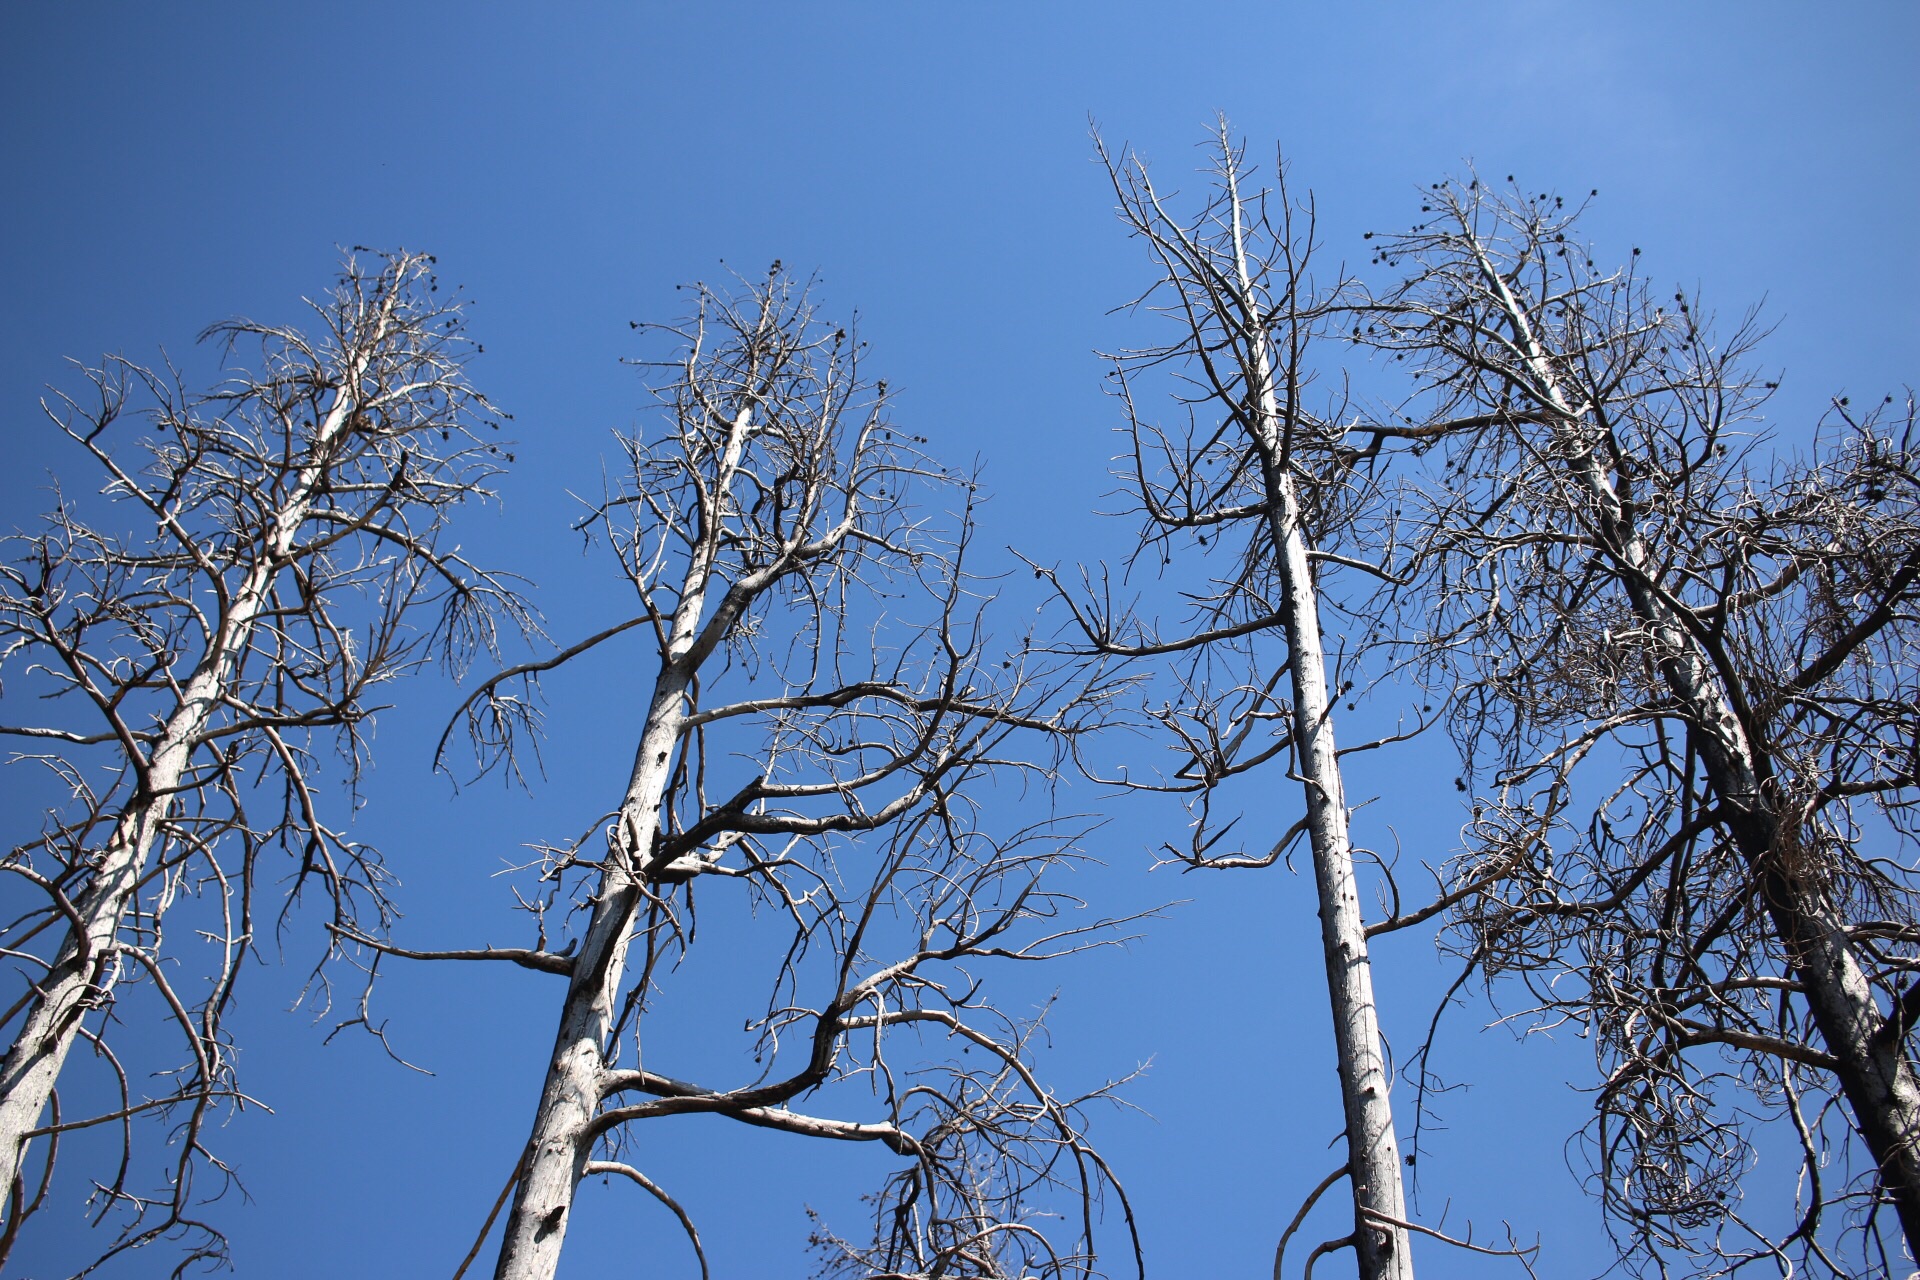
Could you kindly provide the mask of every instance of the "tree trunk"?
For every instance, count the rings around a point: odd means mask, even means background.
[[[1390,1081],[1381,1044],[1366,935],[1361,916],[1342,777],[1335,742],[1315,582],[1303,527],[1303,514],[1289,467],[1290,444],[1266,342],[1254,339],[1251,375],[1257,395],[1256,441],[1262,457],[1268,531],[1281,585],[1292,689],[1294,754],[1304,793],[1347,1139],[1348,1171],[1355,1213],[1353,1236],[1361,1280],[1413,1280],[1414,1272],[1408,1237],[1401,1166],[1390,1101]],[[1243,252],[1239,256],[1240,281],[1250,316],[1257,316]]]
[[[1834,1070],[1854,1115],[1857,1129],[1878,1166],[1883,1186],[1899,1217],[1910,1257],[1920,1245],[1920,1086],[1905,1050],[1904,1039],[1877,1006],[1854,947],[1818,886],[1807,884],[1795,875],[1777,837],[1752,851],[1741,841],[1750,866],[1759,871],[1767,908],[1802,986],[1815,1023],[1836,1063]]]
[[[586,934],[576,959],[496,1268],[496,1280],[551,1280],[557,1269],[575,1193],[596,1139],[592,1127],[603,1099],[616,1007],[620,996],[630,936],[658,830],[660,814],[699,662],[726,627],[740,602],[724,597],[714,619],[702,626],[723,513],[709,510],[707,535],[690,562],[623,801],[609,836],[609,848]],[[753,427],[749,406],[736,412],[711,490],[714,503],[725,503]]]
[[[1527,311],[1482,252],[1480,267],[1507,314],[1538,394],[1550,410],[1562,457],[1597,513],[1604,545],[1640,619],[1651,629],[1660,648],[1662,678],[1688,715],[1712,789],[1739,815],[1731,825],[1737,846],[1760,886],[1766,911],[1834,1065],[1834,1072],[1899,1218],[1910,1256],[1920,1247],[1920,1085],[1896,1028],[1877,1006],[1856,949],[1818,877],[1796,864],[1797,832],[1784,825],[1765,765],[1717,684],[1712,665],[1671,605],[1653,589],[1650,553],[1592,447],[1579,431],[1584,407],[1570,402],[1529,320]]]
[[[1858,954],[1816,870],[1799,865],[1797,832],[1787,826],[1742,726],[1715,690],[1705,661],[1694,647],[1665,604],[1643,586],[1631,591],[1637,611],[1672,655],[1662,663],[1666,682],[1696,725],[1707,728],[1697,736],[1706,773],[1718,797],[1740,815],[1730,824],[1738,848],[1760,887],[1764,906],[1829,1054],[1835,1059],[1834,1073],[1854,1114],[1855,1125],[1878,1166],[1885,1191],[1895,1206],[1910,1253],[1920,1244],[1920,1087],[1900,1036],[1876,1003]]]
[[[1670,655],[1662,663],[1664,679],[1697,728],[1702,762],[1716,795],[1739,814],[1730,825],[1738,848],[1760,887],[1764,906],[1829,1054],[1835,1059],[1834,1073],[1854,1114],[1855,1126],[1876,1162],[1886,1192],[1896,1208],[1910,1253],[1920,1244],[1920,1088],[1901,1037],[1878,1007],[1858,954],[1815,869],[1797,865],[1798,833],[1788,827],[1746,733],[1715,688],[1708,665],[1663,601],[1641,583],[1629,586],[1636,609]],[[1629,560],[1640,560],[1638,538],[1623,528]]]
[[[1368,943],[1360,910],[1342,778],[1337,757],[1314,584],[1290,479],[1270,462],[1268,490],[1275,498],[1268,517],[1280,570],[1291,665],[1295,753],[1305,798],[1347,1140],[1348,1170],[1355,1209],[1354,1238],[1361,1280],[1412,1280],[1414,1273],[1407,1232],[1396,1224],[1406,1220],[1400,1161],[1390,1102],[1390,1080],[1383,1054],[1372,985]]]
[[[26,1161],[30,1133],[40,1122],[86,1014],[106,1002],[120,963],[115,943],[121,920],[143,874],[161,822],[171,804],[171,788],[179,780],[177,763],[168,778],[155,766],[149,789],[163,794],[129,810],[116,825],[92,880],[74,904],[80,923],[69,922],[68,933],[0,1069],[0,1188],[12,1188]]]
[[[496,1280],[547,1280],[556,1273],[575,1192],[595,1141],[591,1127],[602,1102],[609,1044],[624,973],[629,937],[640,898],[639,884],[658,824],[659,810],[681,721],[685,678],[671,668],[660,680],[625,802],[616,821],[586,935],[578,953],[497,1262]]]
[[[133,796],[117,822],[90,881],[74,903],[76,919],[68,920],[68,934],[0,1068],[0,1200],[22,1174],[31,1132],[39,1123],[87,1012],[105,1002],[119,965],[117,938],[123,918],[139,886],[194,749],[228,690],[260,616],[269,604],[272,581],[285,565],[331,464],[332,443],[350,430],[363,368],[357,362],[349,366],[315,435],[311,462],[303,468],[240,584],[235,588],[205,656],[189,682],[143,770]],[[369,344],[377,343],[391,317],[391,300]]]

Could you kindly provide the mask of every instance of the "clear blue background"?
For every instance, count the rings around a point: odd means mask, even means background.
[[[476,382],[517,417],[518,461],[499,510],[473,514],[462,536],[476,557],[530,574],[558,637],[616,617],[600,567],[565,530],[575,493],[594,493],[610,436],[640,412],[628,320],[672,315],[675,283],[782,260],[821,271],[830,312],[858,311],[905,420],[949,462],[983,461],[993,498],[982,542],[1070,562],[1118,556],[1131,531],[1098,517],[1116,420],[1092,349],[1123,342],[1127,323],[1105,315],[1149,278],[1116,224],[1087,126],[1144,150],[1164,183],[1191,169],[1214,111],[1224,111],[1263,159],[1277,141],[1319,203],[1332,249],[1360,262],[1360,231],[1410,222],[1421,186],[1466,164],[1546,190],[1602,192],[1589,226],[1607,261],[1641,245],[1654,279],[1705,287],[1727,313],[1761,301],[1779,328],[1764,357],[1785,371],[1777,424],[1800,437],[1831,392],[1878,396],[1915,376],[1920,10],[1906,4],[781,4],[657,5],[8,6],[0,18],[0,527],[23,527],[45,505],[48,470],[85,474],[40,421],[35,401],[69,356],[187,350],[202,325],[235,313],[292,321],[348,243],[428,249],[475,300]],[[1131,948],[1061,968],[1049,1075],[1071,1086],[1153,1063],[1128,1096],[1150,1114],[1100,1114],[1095,1131],[1140,1207],[1150,1262],[1160,1275],[1265,1275],[1279,1226],[1335,1159],[1326,1147],[1339,1128],[1309,881],[1280,872],[1208,878],[1144,874],[1152,846],[1181,832],[1178,809],[1085,796],[1120,818],[1093,842],[1111,869],[1082,886],[1105,907],[1191,897]],[[215,1208],[243,1276],[450,1275],[523,1142],[551,1026],[554,980],[530,973],[399,968],[382,1000],[395,1042],[430,1078],[287,1012],[315,940],[292,935],[282,969],[254,972],[238,1019],[247,1089],[267,1103],[214,1136],[247,1187]],[[554,680],[549,781],[528,798],[486,784],[458,795],[425,771],[428,746],[455,694],[418,681],[384,720],[360,833],[383,846],[404,878],[405,937],[423,946],[516,941],[498,868],[525,842],[572,832],[611,802],[633,743],[618,672],[605,663]],[[1605,1244],[1562,1154],[1585,1105],[1564,1083],[1589,1065],[1579,1043],[1516,1043],[1476,1004],[1447,1024],[1441,1067],[1468,1082],[1420,1166],[1422,1216],[1541,1235],[1543,1275],[1594,1274]],[[851,1229],[855,1197],[891,1167],[884,1153],[681,1119],[645,1131],[638,1159],[690,1207],[722,1276],[800,1275],[808,1202]],[[693,1275],[675,1226],[650,1200],[594,1183],[573,1223],[563,1275]],[[1367,763],[1362,837],[1437,861],[1451,850],[1461,818],[1438,747]],[[1424,939],[1401,935],[1376,952],[1389,1034],[1411,1046],[1448,977]],[[76,1219],[48,1214],[15,1256],[21,1274],[49,1276],[78,1256]],[[654,1022],[651,1066],[703,1060],[703,1009],[681,1006]],[[751,979],[707,954],[675,989],[726,994]],[[1499,1265],[1422,1247],[1425,1276],[1497,1274]],[[5,771],[7,833],[36,820]],[[57,1191],[81,1194],[77,1160]],[[152,1254],[116,1274],[156,1274]],[[1276,831],[1298,801],[1281,791]]]

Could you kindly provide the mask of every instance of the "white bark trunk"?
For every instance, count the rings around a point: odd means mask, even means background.
[[[672,774],[674,753],[688,712],[688,696],[696,669],[717,538],[726,513],[711,509],[704,514],[709,539],[690,562],[621,809],[585,937],[579,949],[495,1271],[496,1280],[551,1280],[557,1271],[573,1199],[594,1145],[591,1127],[605,1095],[611,1035],[643,876],[655,842],[661,805]],[[704,501],[725,503],[752,429],[751,409],[741,409],[733,420],[728,444]]]
[[[1235,249],[1243,307],[1253,329],[1248,374],[1257,397],[1259,445],[1263,460],[1268,529],[1283,597],[1282,610],[1290,657],[1295,761],[1304,792],[1347,1141],[1349,1177],[1355,1213],[1353,1238],[1361,1280],[1413,1280],[1414,1272],[1407,1230],[1401,1165],[1390,1101],[1390,1080],[1381,1043],[1365,928],[1361,916],[1342,777],[1337,754],[1315,582],[1309,557],[1302,510],[1289,466],[1287,440],[1272,360],[1257,319],[1260,315],[1243,248],[1237,191],[1233,195]]]
[[[233,592],[211,646],[191,678],[152,753],[142,781],[102,851],[97,869],[74,904],[81,923],[69,931],[0,1069],[0,1198],[21,1174],[29,1145],[28,1133],[38,1125],[87,1012],[104,1002],[119,967],[117,936],[198,741],[227,692],[269,596],[271,585],[293,547],[331,462],[333,443],[350,429],[362,369],[350,366],[316,433],[312,462],[300,472],[254,563]]]
[[[1822,886],[1797,871],[1782,843],[1796,840],[1796,833],[1783,830],[1776,799],[1763,781],[1762,763],[1718,684],[1711,664],[1673,609],[1650,585],[1650,552],[1590,443],[1572,434],[1585,409],[1567,396],[1522,304],[1483,254],[1479,265],[1514,327],[1514,336],[1539,392],[1553,410],[1553,426],[1575,483],[1594,506],[1623,563],[1622,579],[1638,616],[1653,631],[1660,649],[1662,678],[1698,727],[1701,757],[1714,790],[1739,815],[1731,825],[1742,856],[1759,880],[1767,912],[1829,1053],[1836,1059],[1835,1074],[1899,1217],[1910,1254],[1920,1246],[1920,1084],[1901,1038],[1887,1036],[1888,1019],[1879,1007],[1844,921]]]
[[[1294,666],[1294,729],[1307,805],[1323,946],[1348,1141],[1349,1169],[1357,1211],[1355,1228],[1361,1275],[1372,1280],[1412,1280],[1413,1269],[1407,1232],[1392,1223],[1406,1221],[1400,1161],[1389,1095],[1391,1083],[1383,1053],[1372,986],[1368,945],[1360,909],[1342,780],[1337,760],[1314,595],[1304,545],[1296,530],[1282,554],[1290,564],[1285,587],[1289,597],[1288,631]]]
[[[1760,884],[1764,904],[1829,1053],[1836,1059],[1834,1071],[1897,1212],[1911,1253],[1920,1243],[1920,1088],[1901,1037],[1887,1035],[1888,1018],[1880,1009],[1846,925],[1818,878],[1793,864],[1798,835],[1784,826],[1793,816],[1780,814],[1742,725],[1720,693],[1709,664],[1664,601],[1642,583],[1628,584],[1636,611],[1653,630],[1666,657],[1661,663],[1667,684],[1697,724],[1710,727],[1698,737],[1702,760],[1715,791],[1739,815],[1731,824],[1738,849]],[[1632,530],[1620,525],[1634,568],[1644,567],[1644,545]],[[1612,490],[1594,468],[1585,478],[1614,502]],[[1608,518],[1618,521],[1625,517],[1616,503]]]
[[[507,1219],[495,1274],[498,1280],[543,1280],[556,1274],[574,1195],[592,1150],[591,1126],[603,1098],[607,1056],[637,906],[640,877],[657,830],[658,816],[684,711],[686,672],[670,668],[660,680],[599,885],[587,932],[577,954],[514,1201]]]
[[[1390,1079],[1381,1044],[1364,923],[1361,916],[1342,777],[1338,762],[1314,583],[1290,478],[1269,466],[1270,529],[1280,567],[1291,667],[1296,761],[1304,789],[1348,1148],[1348,1171],[1355,1207],[1354,1236],[1361,1280],[1412,1280],[1414,1273],[1407,1231],[1394,1224],[1406,1220],[1400,1161],[1390,1101]]]

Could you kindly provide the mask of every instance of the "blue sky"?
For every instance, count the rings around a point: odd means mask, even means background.
[[[1117,227],[1087,129],[1143,150],[1163,183],[1190,169],[1216,110],[1264,157],[1284,147],[1296,185],[1315,190],[1330,251],[1361,263],[1361,231],[1410,221],[1418,188],[1468,164],[1542,190],[1601,191],[1587,227],[1609,259],[1641,246],[1653,278],[1704,290],[1728,314],[1759,303],[1778,328],[1761,357],[1785,373],[1773,410],[1783,437],[1804,433],[1827,394],[1879,395],[1908,383],[1920,362],[1920,245],[1911,232],[1920,156],[1920,11],[1908,5],[1460,3],[1459,4],[776,4],[507,6],[10,6],[0,16],[0,171],[7,175],[0,255],[0,527],[23,527],[44,504],[48,471],[79,471],[38,420],[37,398],[70,356],[191,354],[200,327],[235,313],[288,321],[350,243],[429,250],[474,299],[475,381],[515,417],[518,462],[498,508],[468,520],[468,550],[535,578],[555,636],[577,635],[613,617],[604,578],[565,527],[641,403],[628,321],[674,314],[673,284],[783,261],[820,270],[829,313],[857,312],[904,421],[949,462],[981,461],[991,493],[982,542],[1069,562],[1122,555],[1130,530],[1099,517],[1116,422],[1094,353],[1127,332],[1108,312],[1147,283],[1146,263]],[[1086,892],[1112,908],[1190,897],[1131,948],[1062,968],[1049,1072],[1071,1084],[1154,1064],[1128,1096],[1149,1114],[1100,1115],[1096,1132],[1139,1205],[1151,1263],[1160,1275],[1262,1274],[1280,1226],[1327,1168],[1338,1122],[1309,881],[1279,872],[1207,880],[1145,874],[1151,847],[1181,829],[1177,809],[1116,802]],[[257,971],[244,1005],[246,1083],[274,1112],[248,1111],[219,1136],[249,1191],[216,1207],[243,1275],[451,1274],[523,1140],[553,1013],[542,975],[399,971],[383,1001],[396,1040],[430,1078],[286,1012],[313,939],[288,938],[289,968]],[[549,782],[527,797],[484,785],[456,795],[425,764],[453,691],[422,679],[387,717],[360,827],[402,871],[408,928],[433,945],[478,945],[507,931],[509,893],[492,874],[520,843],[573,830],[609,803],[632,743],[595,670],[555,681]],[[1562,1153],[1585,1105],[1564,1083],[1589,1065],[1578,1044],[1517,1044],[1474,1005],[1447,1024],[1448,1073],[1475,1086],[1443,1104],[1449,1126],[1422,1162],[1421,1211],[1542,1236],[1544,1274],[1593,1274],[1605,1247]],[[701,1222],[721,1276],[803,1274],[804,1203],[841,1213],[885,1172],[880,1153],[677,1119],[644,1136],[646,1158]],[[693,1275],[672,1223],[656,1206],[595,1188],[576,1220],[562,1274]],[[1460,824],[1445,760],[1402,757],[1350,789],[1382,798],[1362,821],[1443,858]],[[1422,939],[1400,937],[1377,955],[1389,1035],[1411,1045],[1449,977]],[[23,1275],[56,1275],[73,1242],[44,1221],[16,1256]],[[663,1013],[653,1042],[700,1053],[700,1017]],[[715,955],[681,979],[685,990],[724,992],[742,979]],[[1487,1264],[1426,1250],[1424,1275],[1489,1275]],[[9,771],[0,771],[6,823],[30,822]]]

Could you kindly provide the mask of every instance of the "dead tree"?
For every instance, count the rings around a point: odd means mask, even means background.
[[[11,845],[0,870],[24,908],[0,929],[0,944],[20,978],[3,1017],[12,1039],[0,1072],[0,1187],[7,1197],[0,1257],[46,1198],[62,1134],[105,1124],[120,1131],[123,1158],[97,1176],[96,1221],[120,1226],[107,1256],[171,1233],[187,1239],[193,1260],[222,1256],[219,1232],[196,1216],[196,1176],[222,1184],[231,1174],[202,1144],[207,1120],[243,1102],[223,1021],[262,908],[260,872],[285,885],[284,904],[317,891],[337,925],[378,934],[389,916],[381,860],[332,817],[321,756],[331,742],[339,781],[350,790],[364,762],[373,695],[436,651],[457,664],[491,641],[499,617],[522,617],[510,589],[438,546],[449,512],[481,494],[497,468],[493,413],[463,374],[469,350],[457,301],[437,297],[431,257],[397,254],[349,258],[311,333],[239,320],[206,331],[227,358],[228,378],[207,394],[188,394],[175,371],[111,359],[86,372],[87,392],[48,404],[48,415],[96,471],[105,501],[60,495],[38,531],[9,538],[0,577],[0,659],[14,767],[46,769],[64,798],[38,833]],[[154,1003],[179,1031],[181,1057],[157,1065],[121,1060],[115,1035],[136,999]],[[77,1114],[56,1089],[81,1041],[101,1064],[117,1104]],[[166,1184],[156,1192],[129,1182],[135,1129],[157,1118],[171,1126]]]
[[[625,481],[581,525],[604,536],[636,598],[633,614],[553,657],[502,672],[478,688],[462,714],[484,764],[503,763],[535,727],[535,675],[618,638],[645,639],[652,675],[645,702],[622,715],[637,745],[624,794],[578,838],[539,849],[529,947],[450,951],[403,949],[342,930],[341,945],[412,958],[508,961],[561,978],[555,1044],[511,1191],[495,1275],[507,1280],[553,1276],[583,1176],[615,1173],[667,1205],[700,1251],[690,1214],[622,1152],[627,1133],[645,1119],[696,1113],[828,1139],[880,1144],[908,1162],[878,1198],[880,1225],[869,1244],[818,1233],[824,1271],[841,1276],[1091,1276],[1096,1200],[1113,1179],[1082,1136],[1082,1107],[1106,1092],[1062,1099],[1038,1080],[1026,1049],[1034,1027],[997,1010],[981,990],[980,962],[1046,960],[1114,936],[1050,883],[1078,855],[1054,818],[998,835],[978,804],[987,787],[1045,786],[1054,751],[1103,715],[1098,679],[1026,651],[995,652],[980,617],[983,601],[960,563],[971,527],[971,485],[937,468],[889,420],[885,384],[861,376],[862,343],[814,317],[807,286],[776,267],[734,293],[696,288],[694,314],[678,325],[647,328],[673,352],[647,367],[659,412],[646,436],[625,441]],[[659,1071],[660,1048],[641,1054],[642,1025],[696,934],[695,893],[789,933],[768,974],[768,1003],[747,1020],[753,1064],[737,1082],[689,1082]],[[787,1108],[849,1079],[868,1086],[870,1119],[835,1119]],[[1063,1241],[1040,1230],[1041,1196],[1064,1185],[1075,1205]],[[910,1068],[914,1042],[946,1046],[947,1056]],[[962,499],[947,516],[921,504],[942,492]]]
[[[1329,599],[1327,575],[1348,574],[1378,586],[1396,581],[1398,548],[1388,507],[1379,502],[1383,433],[1338,423],[1337,403],[1313,388],[1315,345],[1345,308],[1344,280],[1317,286],[1310,271],[1316,246],[1312,203],[1245,189],[1251,170],[1221,124],[1205,202],[1189,215],[1173,214],[1137,156],[1103,154],[1126,226],[1147,246],[1159,276],[1135,306],[1169,317],[1176,336],[1163,345],[1127,351],[1114,359],[1117,394],[1127,410],[1129,442],[1122,482],[1144,525],[1129,569],[1171,566],[1176,551],[1223,565],[1205,585],[1186,592],[1197,613],[1191,625],[1170,633],[1128,604],[1115,604],[1109,582],[1062,588],[1087,648],[1117,658],[1175,657],[1177,694],[1151,712],[1184,763],[1164,779],[1129,772],[1122,785],[1189,794],[1194,814],[1190,846],[1168,854],[1192,868],[1267,867],[1283,860],[1304,835],[1312,857],[1343,1110],[1354,1229],[1322,1249],[1352,1247],[1367,1280],[1404,1279],[1413,1273],[1387,1062],[1379,1032],[1346,789],[1335,738],[1335,703],[1353,690],[1352,673],[1325,630],[1340,607]],[[1228,841],[1240,817],[1221,824],[1212,812],[1219,790],[1254,769],[1299,779],[1305,814],[1262,813],[1268,833],[1252,856]],[[1135,385],[1154,372],[1171,380],[1179,429],[1163,429],[1135,400]],[[1309,1203],[1339,1179],[1324,1181]]]
[[[1434,186],[1415,230],[1380,240],[1379,258],[1405,274],[1358,337],[1409,362],[1429,389],[1429,421],[1444,425],[1445,553],[1427,645],[1432,678],[1458,688],[1455,728],[1478,782],[1466,854],[1455,866],[1454,940],[1472,970],[1524,980],[1544,1014],[1593,1036],[1603,1074],[1591,1138],[1595,1182],[1630,1264],[1665,1276],[1681,1257],[1714,1272],[1762,1259],[1834,1274],[1904,1274],[1920,1236],[1920,1098],[1911,1039],[1920,998],[1914,811],[1920,730],[1920,449],[1911,401],[1861,414],[1840,398],[1808,451],[1768,461],[1750,425],[1772,386],[1748,369],[1753,320],[1717,336],[1696,295],[1655,296],[1639,269],[1597,270],[1565,200],[1470,180]],[[1793,1133],[1803,1155],[1792,1217],[1742,1203],[1757,1114]]]

